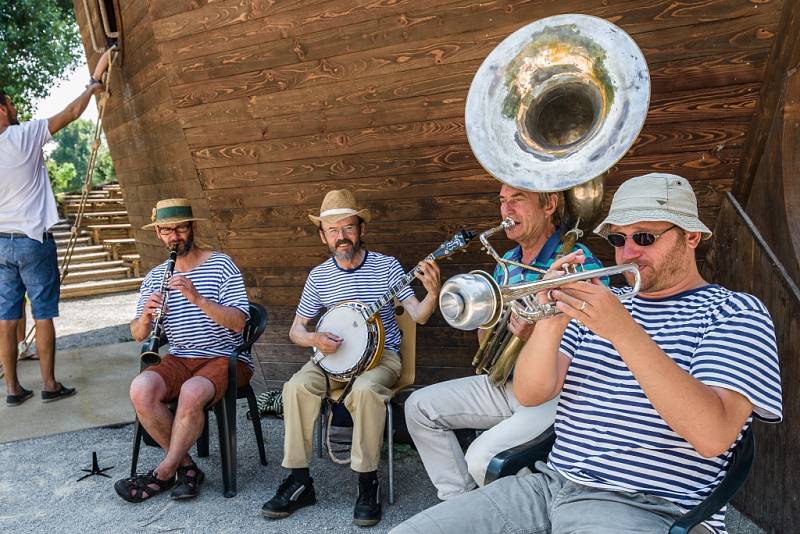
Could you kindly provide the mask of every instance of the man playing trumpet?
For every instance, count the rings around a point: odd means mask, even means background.
[[[154,319],[168,298],[163,318],[165,331],[170,347],[169,353],[156,365],[148,367],[132,381],[130,394],[139,422],[167,454],[157,467],[148,473],[116,481],[114,487],[119,496],[130,502],[140,502],[176,486],[171,493],[173,500],[196,497],[204,475],[187,452],[201,434],[205,422],[204,409],[222,399],[228,384],[228,359],[232,350],[243,342],[242,332],[249,316],[249,303],[240,271],[227,255],[198,247],[194,239],[197,217],[193,216],[190,200],[177,198],[159,201],[153,213],[153,222],[142,228],[154,228],[157,238],[169,248],[178,247],[174,275],[167,281],[168,297],[160,292],[167,261],[149,272],[142,283],[135,318],[131,323],[131,331],[136,341],[143,341],[152,333]],[[247,384],[254,368],[249,354],[242,354],[237,364],[237,384]],[[174,415],[165,403],[178,399],[178,406]]]
[[[485,473],[490,460],[499,452],[532,439],[553,424],[557,399],[532,407],[523,406],[515,397],[512,380],[496,386],[486,373],[431,385],[413,393],[404,404],[407,426],[440,499],[445,500],[483,485]],[[518,245],[504,254],[504,258],[531,266],[539,270],[528,270],[513,265],[509,266],[508,284],[537,280],[560,255],[560,233],[556,226],[558,222],[558,194],[530,192],[503,185],[499,194],[500,211],[503,219],[511,217],[516,223],[505,234]],[[509,331],[524,341],[530,337],[534,326],[513,313],[507,325]],[[483,431],[464,454],[454,433],[455,429],[475,429]],[[600,264],[585,246],[577,245],[574,249],[587,269],[599,268]],[[503,274],[499,265],[493,274],[498,283],[503,284]],[[479,339],[489,334],[487,330],[478,330]]]
[[[623,302],[597,280],[573,282],[549,292],[561,314],[538,322],[515,368],[514,393],[525,406],[541,405],[560,395],[555,442],[547,463],[538,462],[536,474],[506,478],[420,513],[396,529],[394,533],[425,532],[473,532],[666,532],[674,520],[704,499],[720,484],[734,449],[755,417],[771,423],[782,419],[781,387],[773,323],[766,308],[757,298],[707,283],[698,272],[694,258],[700,241],[712,234],[698,218],[695,196],[687,180],[675,175],[653,173],[626,181],[615,194],[608,217],[594,230],[614,247],[617,264],[637,263],[641,280],[640,294]],[[713,533],[725,533],[724,508],[703,524]],[[564,262],[580,261],[579,255],[572,254],[553,264],[553,271],[561,270]]]

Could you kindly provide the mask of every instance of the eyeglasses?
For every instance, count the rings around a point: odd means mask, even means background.
[[[167,236],[174,232],[182,234],[188,232],[192,225],[184,223],[171,228],[163,227],[158,226],[158,231],[160,235]]]
[[[329,236],[334,237],[341,233],[342,235],[349,234],[353,234],[356,230],[358,225],[354,224],[346,225],[347,226],[329,228],[323,231]]]
[[[622,233],[611,233],[606,236],[606,239],[613,247],[618,248],[624,247],[625,243],[628,238],[632,239],[637,246],[646,247],[653,245],[655,241],[669,231],[677,227],[676,225],[672,225],[671,227],[660,233],[656,234],[649,232],[635,232],[629,236]]]

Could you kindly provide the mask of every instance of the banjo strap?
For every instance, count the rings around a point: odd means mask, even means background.
[[[365,369],[368,363],[368,359],[367,361],[360,363],[352,373],[341,394],[337,400],[333,400],[331,396],[331,382],[329,373],[320,367],[325,377],[325,401],[327,405],[327,418],[325,434],[326,436],[326,445],[331,460],[338,464],[344,465],[350,463],[350,458],[339,458],[335,455],[331,445],[330,436],[333,414],[333,409],[336,404],[343,405],[345,399],[351,390],[356,379]]]

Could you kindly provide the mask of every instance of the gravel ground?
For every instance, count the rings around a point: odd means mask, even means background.
[[[93,429],[4,444],[0,444],[0,465],[4,466],[0,487],[0,532],[45,532],[57,525],[61,531],[78,533],[115,532],[269,532],[296,533],[319,532],[362,532],[351,525],[353,505],[357,495],[356,478],[350,470],[327,459],[313,458],[311,467],[319,503],[279,522],[260,518],[260,507],[273,493],[283,475],[280,467],[283,427],[281,420],[269,419],[263,420],[269,466],[260,466],[250,422],[243,417],[247,407],[238,409],[239,493],[235,499],[223,499],[221,492],[221,469],[213,422],[210,457],[197,460],[208,476],[201,495],[195,502],[178,503],[162,496],[140,504],[125,503],[113,491],[113,481],[128,474],[133,426]],[[60,317],[56,319],[57,347],[63,349],[106,344],[131,340],[128,324],[134,313],[136,292],[61,302]],[[385,533],[394,525],[437,502],[434,490],[415,451],[406,447],[396,451],[396,504],[385,508],[383,521],[368,532]],[[729,509],[727,523],[730,534],[759,534],[764,532],[733,509]],[[101,467],[114,466],[109,472],[112,478],[91,477],[81,482],[76,481],[91,464],[91,451],[97,451]],[[160,457],[157,450],[144,446],[140,459],[140,471],[155,465]],[[383,461],[380,474],[385,496],[387,489],[387,465]]]
[[[280,467],[283,425],[278,419],[263,420],[269,466],[260,466],[251,424],[244,416],[246,405],[238,410],[239,492],[235,498],[225,499],[222,495],[221,469],[212,416],[210,457],[195,459],[207,476],[199,498],[190,502],[179,502],[160,496],[139,504],[127,503],[117,496],[112,488],[114,480],[126,476],[129,469],[132,427],[100,428],[39,438],[0,445],[0,465],[6,466],[0,484],[0,529],[4,532],[45,532],[57,525],[60,531],[73,533],[122,532],[271,532],[275,533],[360,532],[361,528],[352,526],[352,512],[357,494],[357,477],[348,467],[335,464],[327,458],[313,458],[311,468],[318,499],[317,505],[301,510],[285,520],[273,521],[260,517],[261,506],[275,491],[283,474]],[[385,505],[383,522],[368,532],[382,533],[419,511],[436,503],[437,499],[415,452],[406,450],[396,458],[396,505]],[[100,467],[114,466],[109,472],[112,478],[91,477],[77,483],[82,469],[91,466],[91,451],[97,451]],[[143,447],[139,465],[139,471],[154,467],[160,457],[156,449]],[[382,464],[380,478],[386,495],[388,476],[386,462]]]

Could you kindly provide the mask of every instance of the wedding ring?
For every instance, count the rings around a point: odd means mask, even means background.
[[[582,301],[582,304],[580,308],[579,307],[579,311],[583,312],[585,309],[587,305],[586,301]]]

